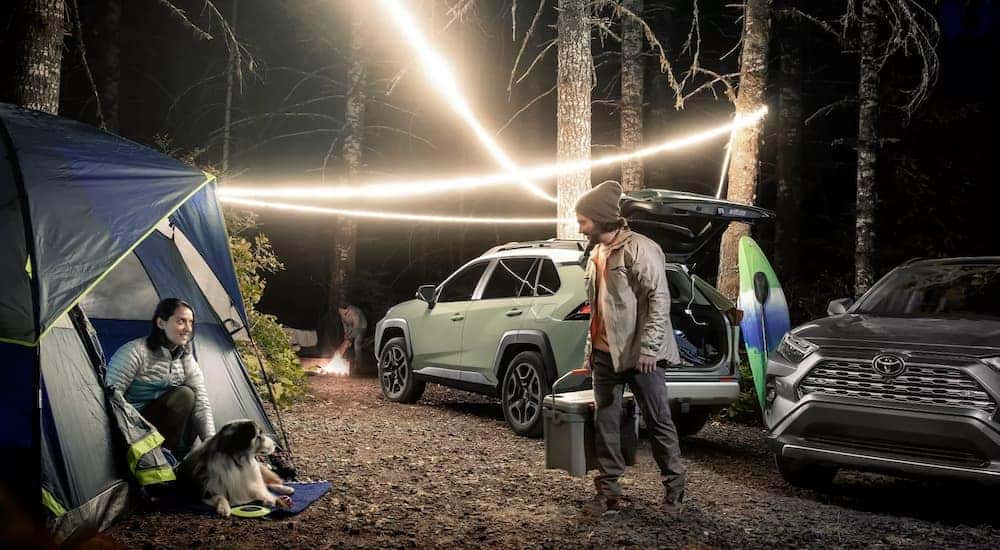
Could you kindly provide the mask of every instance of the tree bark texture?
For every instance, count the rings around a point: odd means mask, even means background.
[[[873,282],[873,261],[874,233],[876,164],[879,146],[879,63],[877,20],[880,8],[877,0],[863,0],[861,20],[861,52],[858,95],[859,101],[859,111],[857,153],[856,212],[855,267],[855,295],[860,296],[870,288]]]
[[[737,117],[748,115],[765,104],[765,91],[771,20],[771,0],[746,0],[744,11],[743,44],[740,61],[740,78],[736,106]],[[731,146],[732,150],[728,178],[728,200],[746,204],[754,203],[759,173],[759,159],[761,124],[743,128],[734,134]],[[738,256],[738,244],[741,237],[749,234],[749,226],[739,223],[733,223],[724,234],[721,244],[717,288],[730,299],[735,299],[739,291]]]
[[[16,61],[14,79],[13,102],[21,106],[54,114],[58,114],[59,102],[60,74],[65,26],[65,9],[63,0],[20,0],[15,18],[14,27],[18,33],[16,44]]]
[[[364,58],[364,47],[363,24],[359,9],[355,9],[351,23],[350,46],[349,50],[350,64],[348,71],[348,88],[346,96],[345,127],[342,153],[348,182],[355,184],[362,170],[366,99],[366,68]],[[337,307],[354,301],[347,293],[348,282],[356,269],[356,258],[357,224],[352,218],[338,217],[335,221],[335,237],[330,250],[327,314],[331,323],[337,323],[338,316]]]
[[[642,57],[643,33],[640,23],[631,16],[622,15],[622,42],[621,65],[620,143],[622,152],[634,151],[642,146],[643,124],[643,114],[644,58]],[[623,162],[621,169],[621,183],[625,193],[644,188],[644,167],[641,159]],[[642,16],[643,8],[643,0],[622,0],[622,6],[637,16]]]
[[[590,46],[589,2],[585,0],[558,0],[559,13],[557,26],[558,37],[557,104],[557,161],[561,163],[582,160],[589,160],[591,152],[591,104],[592,60]],[[574,217],[575,204],[578,198],[591,188],[590,171],[589,168],[559,176],[557,182],[558,216],[561,220],[567,220]],[[570,239],[579,237],[577,225],[574,221],[562,221],[557,228],[557,238]]]
[[[803,194],[801,176],[803,148],[802,79],[802,51],[803,35],[798,23],[789,23],[787,27],[779,30],[781,80],[780,85],[778,119],[777,180],[777,216],[775,228],[776,260],[782,277],[794,281],[798,266],[800,221]]]

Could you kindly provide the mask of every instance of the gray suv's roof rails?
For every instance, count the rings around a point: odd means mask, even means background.
[[[585,247],[585,242],[580,240],[552,239],[546,240],[511,242],[491,248],[484,254],[490,254],[498,252],[518,249],[547,248],[572,250],[583,251]]]

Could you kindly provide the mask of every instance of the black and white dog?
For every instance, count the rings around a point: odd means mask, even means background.
[[[291,495],[295,489],[284,485],[279,477],[257,461],[256,456],[272,454],[276,448],[274,441],[262,432],[255,422],[248,420],[235,420],[226,424],[213,436],[190,452],[183,460],[178,468],[177,477],[182,487],[214,508],[220,516],[227,517],[231,514],[231,506],[244,504],[253,501],[260,501],[268,507],[289,507],[288,498],[276,498],[270,491],[283,495]]]

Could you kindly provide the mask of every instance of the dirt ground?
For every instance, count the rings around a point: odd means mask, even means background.
[[[334,490],[302,514],[286,520],[221,519],[184,514],[146,513],[130,517],[113,528],[110,535],[129,547],[178,548],[199,546],[220,547],[549,547],[919,547],[923,548],[996,547],[1000,542],[1000,513],[995,490],[975,486],[907,480],[863,474],[841,474],[833,487],[821,493],[794,489],[785,484],[774,469],[760,429],[715,422],[681,444],[689,475],[685,510],[673,518],[664,517],[656,507],[662,491],[647,442],[643,441],[637,464],[622,482],[634,502],[633,510],[595,520],[581,518],[579,508],[592,494],[591,481],[544,469],[543,441],[516,437],[505,426],[499,406],[489,399],[430,385],[419,405],[395,405],[382,398],[375,378],[351,379],[315,376],[310,379],[311,397],[284,414],[300,471],[312,479],[330,479]]]

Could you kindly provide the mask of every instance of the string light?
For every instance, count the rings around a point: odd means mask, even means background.
[[[453,73],[445,59],[434,50],[412,16],[406,9],[403,3],[397,0],[380,0],[392,20],[406,38],[408,45],[412,46],[425,70],[429,81],[437,90],[443,94],[452,108],[469,126],[490,155],[508,172],[516,173],[519,169],[516,163],[511,159],[479,121],[461,92]],[[556,198],[543,190],[529,180],[522,177],[519,182],[538,197],[553,203],[557,202]]]
[[[499,185],[509,185],[521,178],[544,179],[589,168],[608,166],[622,162],[680,150],[726,135],[731,135],[736,130],[756,124],[767,112],[767,107],[763,107],[744,117],[739,117],[727,124],[707,130],[668,140],[626,153],[615,154],[589,160],[539,165],[521,169],[517,172],[467,176],[449,179],[391,181],[358,186],[298,187],[288,186],[226,186],[219,190],[220,196],[227,197],[338,199],[373,199],[400,198]]]
[[[263,208],[312,214],[335,215],[349,217],[384,220],[445,223],[466,224],[528,225],[552,225],[565,222],[576,222],[575,218],[561,220],[557,218],[517,218],[465,217],[430,215],[372,211],[310,206],[271,202],[224,196],[219,199],[224,202],[255,208]]]

